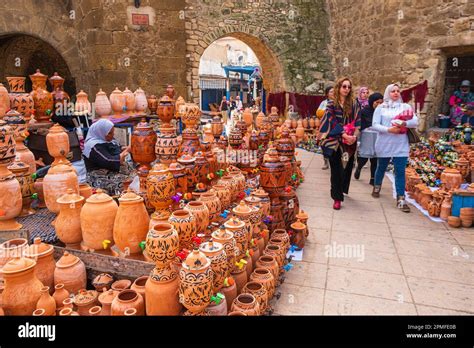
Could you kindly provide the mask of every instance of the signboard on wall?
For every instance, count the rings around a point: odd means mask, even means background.
[[[137,8],[134,6],[127,6],[127,21],[128,25],[137,30],[142,30],[150,26],[154,26],[156,15],[155,10],[150,6],[146,6]]]
[[[144,26],[148,26],[149,24],[149,15],[147,14],[132,13],[132,24],[135,25]]]

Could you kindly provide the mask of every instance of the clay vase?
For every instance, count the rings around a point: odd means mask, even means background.
[[[196,152],[201,150],[201,146],[199,136],[194,128],[186,128],[182,133],[182,140],[179,146],[178,151],[178,156],[186,155],[190,156],[194,156]]]
[[[260,167],[260,185],[269,195],[272,198],[278,197],[283,190],[286,184],[285,177],[286,179],[286,173],[285,168],[281,162],[280,162],[277,150],[270,148],[267,152],[268,157]]]
[[[199,151],[195,153],[196,160],[195,165],[196,165],[197,173],[198,178],[197,179],[199,183],[203,183],[208,182],[208,181],[206,177],[210,172],[210,167],[209,163],[204,155],[202,151]]]
[[[264,250],[264,256],[273,256],[278,264],[279,269],[279,273],[281,273],[282,268],[284,261],[283,256],[282,258],[283,252],[284,250],[278,245],[272,244],[274,245],[270,245],[270,241],[269,243]]]
[[[226,300],[227,310],[229,312],[233,301],[237,296],[238,295],[237,291],[237,287],[235,282],[233,278],[227,278],[227,279],[224,283],[224,285],[220,291],[220,293],[224,295]]]
[[[198,182],[198,176],[199,168],[197,168],[195,164],[196,160],[195,157],[193,157],[188,155],[184,155],[177,159],[179,164],[183,165],[185,168],[185,172],[187,179],[187,188],[189,192],[193,191],[195,189],[196,185]]]
[[[83,248],[88,249],[96,249],[98,250],[106,248],[105,244],[108,240],[112,245],[113,239],[113,232],[115,219],[118,209],[117,203],[108,195],[101,190],[103,189],[97,189],[96,193],[87,199],[80,213],[80,221],[83,241],[82,244]],[[100,215],[100,219],[96,218]]]
[[[79,90],[81,91],[76,95],[76,102],[74,107],[75,111],[74,114],[77,115],[87,115],[91,114],[92,110],[91,104],[88,99],[88,95],[83,90]]]
[[[33,178],[31,174],[29,174],[29,166],[21,161],[18,161],[18,157],[8,168],[14,175],[20,184],[22,196],[22,210],[19,215],[19,217],[23,217],[31,215],[36,211],[31,208],[32,196],[34,192],[34,186]]]
[[[245,223],[245,228],[247,232],[247,239],[248,243],[249,243],[252,238],[252,226],[251,219],[253,211],[245,202],[243,199],[236,207],[232,209],[232,211],[237,218],[238,218]],[[249,245],[247,244],[247,250]]]
[[[109,116],[112,112],[112,107],[108,97],[107,96],[105,92],[101,89],[100,89],[96,96],[94,104],[96,116],[97,115],[100,117]]]
[[[56,263],[56,267],[54,271],[54,285],[64,284],[64,289],[70,293],[75,294],[81,289],[85,289],[87,284],[87,279],[85,265],[79,258],[65,251],[63,255]]]
[[[224,126],[220,118],[221,117],[215,116],[212,120],[211,124],[211,128],[213,136],[217,139],[220,137],[224,129]]]
[[[156,96],[154,95],[149,96],[151,97],[147,97],[147,101],[148,107],[150,111],[150,115],[156,115],[156,113],[158,106],[158,100]]]
[[[217,230],[212,233],[212,241],[222,244],[224,248],[226,254],[228,267],[228,272],[233,270],[236,260],[236,251],[237,245],[233,233],[227,230],[222,226]]]
[[[290,135],[289,131],[285,128],[282,132],[281,138],[276,141],[276,148],[278,152],[279,156],[289,157],[291,160],[294,156],[295,148],[295,145],[289,135]],[[303,136],[304,134],[304,128],[299,128],[303,130]],[[300,134],[300,135],[302,139],[302,135]]]
[[[236,297],[233,302],[231,308],[231,312],[238,311],[245,313],[248,316],[257,316],[261,315],[261,311],[259,303],[255,297],[251,294],[245,293],[246,294],[241,294]]]
[[[58,124],[55,124],[50,128],[46,137],[47,148],[50,155],[55,158],[51,166],[57,165],[61,160],[65,163],[70,162],[66,159],[66,155],[69,153],[70,149],[69,137],[64,128]]]
[[[281,246],[283,247],[284,253],[285,255],[286,253],[290,247],[290,238],[288,232],[284,229],[275,229],[272,234],[271,237],[271,239],[278,239],[282,241],[283,242]]]
[[[14,258],[19,257],[23,257],[28,247],[28,241],[23,238],[17,238],[11,239],[5,242],[0,244],[0,270],[6,263]],[[0,271],[0,281],[3,279],[3,275]]]
[[[57,203],[59,204],[60,210],[59,214],[55,221],[54,227],[56,231],[56,234],[61,241],[66,244],[67,247],[78,247],[82,239],[82,232],[80,222],[80,214],[85,199],[72,191],[72,189],[68,189],[67,193],[57,199]]]
[[[297,142],[299,142],[303,140],[305,132],[305,129],[301,120],[298,120],[296,131],[296,134]]]
[[[170,164],[176,160],[178,156],[178,152],[180,144],[180,139],[176,136],[176,127],[170,127],[166,128],[162,126],[160,129],[160,133],[157,138],[155,149],[156,156],[160,163],[166,164]]]
[[[118,291],[110,290],[109,290],[102,293],[98,296],[98,299],[102,307],[102,309],[100,315],[103,316],[110,316],[111,314],[111,307],[112,303],[115,298],[119,293]]]
[[[123,92],[123,94],[125,98],[125,104],[126,110],[125,114],[128,116],[132,116],[135,115],[135,106],[136,102],[135,100],[135,96],[132,91],[129,90],[127,86]]]
[[[179,112],[182,116],[181,117],[184,124],[186,128],[190,128],[194,129],[197,128],[198,124],[199,124],[202,113],[198,105],[194,103],[184,103],[186,104],[180,106],[180,108]]]
[[[96,291],[101,292],[106,291],[110,289],[111,285],[114,281],[114,279],[110,274],[106,273],[101,273],[93,279],[92,284],[96,290]]]
[[[135,291],[130,289],[127,289],[122,291],[116,296],[112,302],[111,309],[111,316],[121,316],[125,315],[125,311],[131,308],[136,309],[137,312],[136,315],[143,316],[145,315],[145,304],[142,296]]]
[[[234,269],[231,273],[232,278],[234,279],[237,291],[237,294],[240,294],[243,288],[247,282],[248,280],[248,276],[246,267],[244,266],[240,267],[240,266],[235,267],[234,265]]]
[[[193,214],[187,210],[177,210],[172,213],[168,220],[169,223],[174,226],[179,236],[179,249],[192,249],[192,238],[196,236],[197,229],[196,220]]]
[[[205,243],[202,243],[199,249],[211,262],[211,268],[213,272],[213,291],[215,294],[220,291],[224,283],[225,278],[229,277],[229,269],[227,260],[227,256],[223,245],[217,242],[210,241]]]
[[[252,193],[252,196],[254,196],[260,199],[259,203],[261,207],[263,217],[270,215],[270,206],[271,204],[270,199],[268,193],[264,190],[260,188]]]
[[[234,170],[229,172],[229,175],[233,178],[236,185],[239,193],[243,191],[246,187],[246,180],[244,174],[239,170]]]
[[[43,284],[37,278],[34,271],[35,271],[36,262],[28,258],[14,258],[5,264],[2,270],[4,281],[4,289],[2,294],[3,302],[2,306],[5,313],[5,315],[17,315],[30,316],[36,308],[36,304],[41,296],[41,289],[43,288]]]
[[[139,87],[135,90],[134,94],[135,98],[135,105],[134,110],[135,108],[135,113],[139,115],[145,115],[147,107],[147,100],[145,92]]]
[[[56,284],[54,288],[54,292],[52,296],[55,301],[56,305],[56,309],[58,310],[62,308],[64,300],[68,299],[69,297],[69,292],[64,288],[64,284]]]
[[[154,207],[156,211],[162,211],[169,210],[169,208],[172,203],[172,198],[175,194],[175,184],[173,176],[166,165],[162,164],[155,164],[148,174],[146,181],[147,193],[147,197],[150,204]]]
[[[198,201],[191,201],[185,206],[184,210],[188,211],[193,215],[196,220],[196,234],[205,233],[209,224],[209,210],[207,206],[204,202]]]
[[[31,119],[31,115],[34,109],[34,102],[32,97],[30,94],[25,92],[25,77],[6,77],[9,85],[10,93],[10,105],[11,109],[16,111],[20,113],[24,117],[27,122]]]
[[[245,108],[242,114],[242,119],[245,123],[247,127],[250,127],[252,125],[253,121],[253,117],[252,113],[249,108]]]
[[[237,199],[238,193],[237,187],[234,183],[234,178],[228,175],[224,175],[218,182],[219,185],[223,185],[229,190],[230,194],[230,203],[231,203]]]
[[[276,260],[273,256],[268,255],[264,255],[259,258],[256,263],[256,268],[264,268],[270,270],[275,280],[279,279],[279,266]]]
[[[222,185],[214,185],[212,188],[212,192],[213,190],[216,194],[221,204],[221,209],[224,210],[228,208],[229,208],[231,202],[230,191],[226,186],[221,184]]]
[[[144,253],[146,254],[147,258],[151,259],[155,264],[157,270],[165,269],[170,267],[170,265],[179,249],[179,236],[173,225],[166,223],[159,223],[152,228],[148,233],[146,237],[146,245]]]
[[[272,274],[269,269],[256,268],[250,276],[250,280],[253,281],[260,283],[266,288],[268,296],[268,300],[272,299],[275,292],[276,282]]]
[[[203,253],[196,249],[194,249],[188,256],[182,265],[179,275],[180,284],[179,285],[179,300],[188,310],[190,312],[194,314],[202,313],[206,307],[210,304],[213,286],[213,272],[211,268],[211,262]]]
[[[119,118],[123,116],[121,115],[125,112],[126,104],[126,98],[123,92],[121,91],[116,87],[114,91],[111,93],[109,98],[112,109],[114,113],[114,117]]]
[[[36,261],[35,272],[36,277],[42,282],[44,286],[48,286],[52,291],[54,287],[54,273],[56,265],[53,255],[54,250],[53,246],[48,244],[42,243],[40,238],[34,238],[34,243],[28,247],[23,256]]]
[[[33,90],[30,94],[34,102],[34,107],[36,111],[35,116],[36,121],[49,123],[54,109],[54,102],[51,93],[46,90],[46,84],[47,76],[41,73],[39,69],[37,69],[35,74],[29,75],[33,85]]]
[[[296,247],[300,249],[304,248],[305,244],[305,237],[306,225],[302,223],[302,222],[298,220],[298,221],[292,224],[291,223],[291,228],[294,232],[292,240],[292,244],[297,246]]]
[[[179,283],[177,275],[174,271],[160,273],[152,272],[145,285],[146,313],[149,317],[151,315],[176,316],[180,314],[182,307],[178,300],[178,289]]]
[[[74,298],[74,303],[77,308],[77,311],[80,316],[89,316],[89,310],[93,307],[97,305],[98,292],[94,290],[91,290],[81,289],[78,293]]]
[[[78,178],[74,168],[66,164],[60,160],[58,164],[50,168],[43,181],[43,190],[47,209],[56,214],[60,212],[60,206],[57,202],[57,199],[63,195],[68,189],[72,189],[74,193],[79,193],[79,189]]]
[[[147,276],[143,276],[138,278],[133,282],[133,283],[130,288],[133,290],[134,290],[142,296],[146,305],[146,301],[145,286],[147,281],[149,277]]]
[[[125,251],[127,247],[130,254],[136,254],[141,253],[140,243],[146,239],[150,220],[144,204],[143,198],[132,191],[128,191],[119,198],[119,206],[115,218],[113,228],[113,238],[116,245],[121,251]]]
[[[268,306],[268,294],[266,288],[261,283],[255,282],[248,282],[244,287],[242,290],[242,294],[249,294],[253,295],[259,304],[261,314],[262,314],[267,310]]]
[[[248,249],[249,245],[248,232],[247,233],[245,222],[237,218],[232,218],[225,222],[224,225],[225,229],[233,234],[236,244],[238,251],[236,257],[236,261],[239,261],[241,257],[243,257]]]
[[[65,79],[59,76],[57,72],[54,72],[53,76],[49,77],[49,81],[52,87],[52,96],[54,104],[55,110],[55,115],[60,116],[66,115],[64,111],[67,107],[70,100],[70,96],[64,91],[63,87]]]
[[[451,196],[447,196],[443,201],[442,206],[441,204],[440,218],[446,221],[451,214],[451,209],[452,205],[451,200]]]
[[[144,118],[135,128],[132,134],[131,139],[131,154],[134,162],[138,163],[137,171],[145,173],[145,177],[151,167],[150,163],[156,159],[155,148],[157,140],[157,136],[152,127],[147,123]]]
[[[229,144],[232,148],[237,149],[239,149],[243,143],[243,139],[241,131],[237,128],[234,127],[231,131],[229,135]]]
[[[164,95],[159,101],[157,111],[159,119],[162,121],[163,127],[168,128],[172,125],[169,124],[174,117],[174,105],[172,100],[168,95]]]
[[[215,192],[209,191],[211,192],[204,193],[200,196],[199,201],[203,202],[207,207],[209,211],[209,223],[214,222],[219,220],[219,215],[221,214],[222,208],[221,203]]]
[[[441,181],[443,184],[446,190],[453,190],[459,188],[462,182],[463,182],[463,178],[459,170],[451,168],[446,168],[441,175]]]

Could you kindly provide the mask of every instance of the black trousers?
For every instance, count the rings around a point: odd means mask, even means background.
[[[377,166],[377,158],[370,158],[370,163],[371,179],[374,179]],[[360,171],[364,166],[364,165],[368,162],[369,158],[359,157],[357,159],[357,167]]]
[[[331,196],[333,200],[344,201],[344,193],[348,194],[352,174],[352,170],[354,165],[354,155],[351,156],[345,168],[343,167],[341,159],[342,153],[340,148],[338,151],[334,151],[332,155],[328,157],[330,165],[331,173]]]

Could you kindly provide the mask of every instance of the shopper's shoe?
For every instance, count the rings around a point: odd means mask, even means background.
[[[322,168],[321,169],[323,170],[327,170],[329,168],[329,164],[327,159],[325,158],[324,160],[324,164]]]
[[[341,201],[335,200],[333,205],[333,209],[336,210],[340,210],[341,208]]]
[[[374,178],[371,178],[369,182],[369,185],[374,186]]]
[[[377,198],[379,198],[380,197],[381,185],[374,185],[372,195],[372,197]]]
[[[403,212],[408,213],[410,212],[410,208],[406,202],[405,200],[405,196],[398,196],[397,199],[397,208],[398,208]]]
[[[361,168],[357,167],[354,174],[354,178],[357,180],[359,180],[361,172]]]

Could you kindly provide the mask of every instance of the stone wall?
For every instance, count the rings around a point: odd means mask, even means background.
[[[424,130],[433,125],[435,117],[441,109],[441,105],[446,65],[446,57],[460,54],[474,54],[474,2],[470,0],[455,0],[451,1],[439,0],[378,0],[354,2],[349,0],[329,0],[331,42],[330,47],[335,76],[349,75],[356,85],[368,85],[371,89],[383,92],[386,85],[393,82],[400,82],[403,89],[413,86],[425,80],[428,80],[429,94],[425,106],[421,113],[422,119],[420,129]]]

